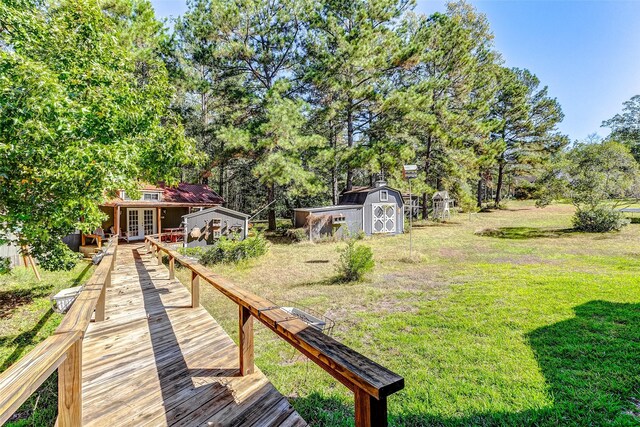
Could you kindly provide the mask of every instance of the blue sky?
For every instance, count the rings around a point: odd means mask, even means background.
[[[559,128],[573,139],[582,139],[595,132],[605,137],[609,130],[600,127],[601,122],[621,111],[623,102],[640,93],[640,0],[604,0],[600,1],[578,0],[471,0],[472,4],[481,12],[487,15],[494,33],[496,48],[502,53],[506,66],[527,68],[534,72],[549,89],[551,96],[557,97],[566,116]],[[159,17],[178,16],[186,11],[186,2],[182,0],[151,0]],[[444,10],[445,0],[418,0],[417,11],[429,14]]]

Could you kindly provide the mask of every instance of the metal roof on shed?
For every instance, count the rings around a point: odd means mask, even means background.
[[[231,215],[240,216],[249,219],[250,215],[224,207],[217,206],[213,207],[199,211],[188,214],[183,216],[183,218],[190,218],[216,211],[221,213],[225,213]]]
[[[355,209],[363,207],[363,205],[335,205],[331,206],[322,207],[306,208],[297,208],[293,210],[295,211],[316,212],[336,210],[351,209]]]

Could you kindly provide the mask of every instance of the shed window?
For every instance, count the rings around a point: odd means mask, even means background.
[[[388,191],[386,190],[381,190],[380,193],[380,201],[388,201]]]

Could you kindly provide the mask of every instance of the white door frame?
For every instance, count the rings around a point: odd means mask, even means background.
[[[129,240],[143,240],[146,234],[156,234],[157,222],[157,209],[151,207],[147,208],[127,208],[126,223],[127,232]],[[151,225],[151,230],[150,228],[151,233],[147,232],[145,234],[145,211],[147,214],[151,211],[151,224],[147,222],[147,227]]]
[[[372,208],[371,212],[372,216],[371,229],[371,233],[374,234],[395,233],[397,229],[397,207],[396,203],[372,203]],[[383,222],[383,227],[381,231],[375,231],[375,222],[376,218],[375,213],[375,209],[380,206],[383,210],[383,214],[381,218]],[[393,224],[393,228],[389,229],[387,227],[387,223],[390,218]],[[392,208],[393,212],[392,216],[387,215],[387,208]]]

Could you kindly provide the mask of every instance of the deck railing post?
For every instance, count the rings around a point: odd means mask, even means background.
[[[150,251],[150,243],[148,239],[146,237],[145,240],[145,247],[148,254]]]
[[[100,322],[105,320],[106,293],[107,282],[106,281],[102,287],[96,306],[95,311],[95,321]],[[106,276],[110,278],[110,274]]]
[[[82,339],[80,339],[68,349],[65,361],[58,367],[58,419],[57,426],[62,427],[73,427],[82,425]]]
[[[175,259],[173,256],[169,255],[169,279],[171,280],[175,279]]]
[[[387,427],[387,405],[386,396],[379,399],[374,398],[362,389],[356,389],[354,393],[355,397],[355,427]]]
[[[158,246],[156,254],[157,256],[157,265],[162,265],[162,252]]]
[[[192,271],[191,276],[191,308],[195,308],[199,306],[200,281],[200,276],[196,273]]]
[[[254,343],[253,318],[249,310],[243,306],[239,305],[239,367],[240,375],[243,376],[254,373]]]

